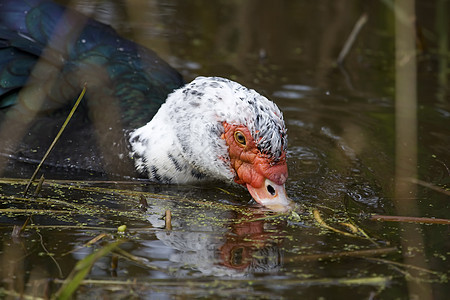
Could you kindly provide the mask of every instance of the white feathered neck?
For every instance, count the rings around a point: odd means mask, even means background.
[[[221,136],[224,132],[223,122],[235,125],[245,125],[249,129],[261,152],[277,160],[286,149],[287,137],[282,114],[275,104],[256,92],[228,79],[216,77],[198,77],[190,83],[170,94],[155,116],[148,124],[131,132],[129,139],[131,150],[130,156],[134,159],[135,166],[138,172],[156,181],[170,183],[186,183],[202,180],[217,180],[232,181],[236,175],[230,164],[227,146]]]

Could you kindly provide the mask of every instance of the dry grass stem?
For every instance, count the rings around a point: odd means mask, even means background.
[[[69,114],[58,133],[39,164],[36,168],[33,174],[29,180],[26,187],[24,191],[24,197],[25,197],[32,183],[36,177],[36,176],[43,164],[46,159],[56,144],[66,127],[73,115],[80,103],[86,91],[86,86],[84,86],[83,89]]]

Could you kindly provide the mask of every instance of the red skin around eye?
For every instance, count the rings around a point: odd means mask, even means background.
[[[222,137],[226,142],[228,146],[229,154],[232,168],[234,169],[237,175],[235,178],[236,183],[244,185],[249,184],[254,188],[258,188],[262,187],[266,178],[279,185],[283,185],[285,182],[288,176],[286,160],[286,153],[284,152],[278,162],[274,162],[258,150],[254,141],[247,127],[242,125],[232,125],[225,122],[223,123],[225,131]],[[246,139],[246,145],[242,145],[235,141],[234,135],[237,130],[243,133]]]

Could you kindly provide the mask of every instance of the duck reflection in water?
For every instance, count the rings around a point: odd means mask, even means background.
[[[156,236],[163,245],[154,241],[142,242],[148,246],[146,255],[155,255],[155,251],[165,255],[177,273],[189,273],[192,269],[200,271],[203,275],[226,276],[242,276],[254,273],[271,273],[279,271],[282,265],[282,252],[281,245],[283,241],[282,230],[285,224],[277,219],[277,223],[267,220],[267,211],[249,208],[245,212],[227,212],[223,215],[214,217],[212,212],[205,212],[214,220],[224,220],[220,222],[192,222],[175,218],[173,224],[173,231],[157,232]],[[164,227],[164,222],[161,218],[162,210],[160,214],[151,215],[149,219],[154,227]]]
[[[277,226],[261,219],[265,217],[265,213],[255,213],[250,216],[241,214],[235,219],[240,221],[229,225],[231,230],[224,235],[224,243],[220,248],[221,264],[229,268],[242,271],[261,272],[272,272],[279,269],[282,263],[282,253],[280,248],[283,238],[280,234],[282,225],[278,223]]]

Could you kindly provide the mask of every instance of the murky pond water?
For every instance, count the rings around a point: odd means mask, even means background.
[[[97,261],[76,293],[76,297],[135,298],[164,299],[186,297],[339,299],[344,298],[408,299],[413,297],[443,299],[449,291],[448,276],[450,253],[449,225],[382,221],[370,219],[372,214],[449,219],[450,150],[450,99],[448,95],[449,59],[448,41],[449,35],[448,0],[416,1],[418,35],[417,40],[417,63],[417,81],[408,88],[417,91],[417,145],[404,146],[406,156],[417,168],[417,178],[409,177],[399,169],[403,152],[399,151],[399,124],[402,119],[396,119],[396,99],[400,97],[395,65],[395,19],[391,1],[250,1],[133,1],[126,3],[111,1],[71,1],[71,5],[101,21],[110,24],[122,34],[154,50],[190,80],[199,75],[228,77],[259,91],[277,103],[284,114],[289,136],[287,192],[297,205],[296,214],[278,215],[249,203],[250,197],[244,190],[227,186],[172,186],[141,183],[108,183],[47,180],[38,196],[25,201],[21,195],[26,182],[12,179],[0,180],[1,209],[0,218],[1,296],[34,295],[42,297],[55,292],[79,261],[114,240],[123,240],[120,246]],[[365,12],[368,17],[341,68],[335,62],[354,25]],[[72,174],[46,169],[45,178],[96,180],[91,174]],[[16,178],[30,178],[33,169],[19,164],[3,175]],[[14,225],[22,226],[33,210],[32,220],[21,237],[10,237]],[[167,230],[164,219],[167,209],[172,213],[172,230]],[[117,232],[120,225],[128,226],[124,234]],[[409,148],[417,155],[408,156]]]

